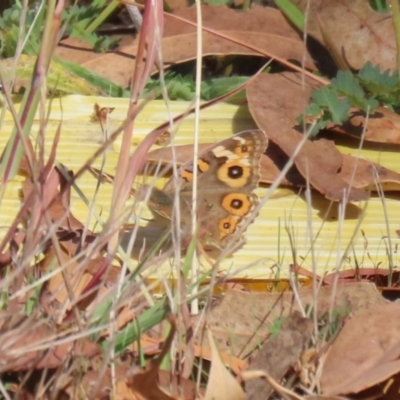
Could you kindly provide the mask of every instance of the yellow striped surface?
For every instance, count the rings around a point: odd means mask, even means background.
[[[400,228],[400,194],[385,194],[384,205],[381,198],[374,196],[365,204],[349,204],[344,215],[340,216],[339,204],[332,204],[329,212],[330,203],[316,192],[311,192],[311,203],[302,195],[287,189],[278,189],[265,204],[256,220],[246,231],[246,244],[232,256],[227,258],[221,263],[220,270],[232,273],[238,277],[266,279],[287,278],[290,264],[296,260],[298,264],[311,271],[314,266],[319,274],[332,271],[340,264],[341,268],[374,267],[387,268],[391,265],[396,268],[399,264],[397,248],[400,240],[396,233]],[[99,123],[91,121],[94,104],[98,103],[102,107],[116,107],[109,119],[110,132],[117,127],[126,115],[129,100],[74,96],[53,100],[51,113],[46,130],[46,148],[50,149],[52,139],[61,121],[61,137],[57,152],[57,160],[73,170],[77,170],[96,150],[103,139]],[[214,143],[236,132],[255,127],[247,108],[221,104],[201,112],[200,141]],[[136,120],[132,151],[147,133],[165,121],[169,115],[174,116],[188,110],[191,104],[183,102],[171,102],[167,108],[163,101],[154,101],[147,104]],[[3,236],[18,210],[22,201],[20,191],[22,177],[18,177],[8,184],[0,206],[0,236]],[[376,145],[360,152],[361,157],[380,163],[384,166],[400,173],[400,155],[398,150]],[[106,219],[111,202],[112,185],[103,184],[96,198],[96,210]],[[189,117],[177,127],[176,144],[193,143],[193,115]],[[72,213],[85,224],[89,210],[78,194],[72,191]],[[95,178],[87,172],[77,183],[89,201],[93,200],[96,184]],[[105,171],[114,175],[120,144],[118,140],[107,153]],[[8,112],[1,125],[0,150],[4,148],[13,127],[12,117]],[[339,148],[343,153],[356,155],[358,151],[353,141],[345,142]],[[163,274],[170,271],[170,263],[166,262],[156,272]],[[34,139],[40,127],[38,118],[31,135]],[[269,188],[258,188],[257,193],[262,198]],[[345,249],[353,242],[347,257],[341,262]],[[353,238],[361,217],[363,222]],[[90,226],[94,225],[96,219],[92,218]],[[99,168],[101,159],[94,164]],[[207,263],[202,262],[203,267],[207,269]]]

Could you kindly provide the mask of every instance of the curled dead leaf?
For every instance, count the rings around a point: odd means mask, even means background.
[[[283,74],[261,74],[247,87],[247,94],[250,111],[258,126],[266,132],[267,136],[279,146],[287,156],[295,156],[294,162],[301,175],[309,181],[311,185],[329,199],[335,201],[353,201],[366,200],[369,196],[367,191],[348,184],[338,175],[343,163],[342,155],[336,148],[333,142],[323,139],[315,141],[306,140],[303,144],[303,136],[297,129],[296,118],[306,106],[311,90],[311,84],[303,88],[301,76],[293,73],[285,73]]]
[[[207,330],[208,342],[211,348],[212,355],[211,368],[204,400],[245,400],[246,396],[237,380],[236,380],[226,368],[221,359],[218,350],[214,341],[210,330]]]
[[[323,394],[330,395],[357,393],[383,381],[400,372],[400,303],[385,303],[369,309],[359,315],[355,316],[346,323],[331,347],[326,357],[320,381]]]
[[[305,55],[306,68],[315,69],[315,66],[304,45],[303,41],[292,27],[278,10],[268,7],[255,6],[245,13],[235,11],[226,6],[212,6],[202,5],[203,26],[219,32],[223,36],[229,37],[250,47],[248,48],[203,30],[203,54],[245,54],[258,55],[263,54],[277,59],[302,61]],[[131,74],[136,62],[135,58],[138,48],[137,38],[129,44],[124,44],[116,51],[103,54],[88,54],[88,50],[84,44],[69,39],[56,50],[56,55],[66,59],[74,59],[78,63],[93,72],[106,77],[123,87],[128,87]],[[196,39],[195,27],[180,20],[174,16],[196,23],[196,12],[194,7],[177,9],[173,15],[166,13],[162,44],[164,65],[167,66],[188,60],[196,58],[196,48],[193,44]],[[113,68],[108,67],[113,64]],[[154,68],[154,72],[158,71]]]
[[[67,336],[55,328],[48,325],[44,319],[31,318],[24,318],[20,321],[12,326],[6,325],[1,326],[0,335],[0,352],[1,356],[0,365],[0,372],[28,370],[33,369],[55,368],[64,363],[68,356],[81,356],[90,358],[99,353],[99,347],[88,340],[67,340],[58,342],[58,339],[67,339]],[[0,321],[4,315],[4,311],[0,315]]]
[[[394,27],[390,14],[384,14],[374,11],[367,0],[346,0],[336,1],[314,0],[310,3],[306,0],[292,0],[303,11],[309,8],[307,32],[323,43],[322,35],[318,26],[318,21],[323,24],[324,30],[329,37],[334,38],[334,42],[337,48],[352,69],[361,69],[367,61],[380,65],[383,70],[396,70],[396,56],[397,52]]]

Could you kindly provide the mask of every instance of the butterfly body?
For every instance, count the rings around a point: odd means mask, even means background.
[[[250,130],[239,133],[212,146],[199,155],[197,163],[197,221],[199,228],[199,237],[203,243],[220,248],[225,247],[230,240],[234,240],[242,225],[247,226],[255,216],[253,212],[258,203],[258,196],[253,192],[259,180],[260,159],[267,146],[267,139],[263,131],[257,130]],[[180,167],[178,181],[172,177],[162,190],[156,189],[152,190],[148,203],[153,212],[160,215],[168,220],[173,220],[174,203],[179,197],[181,227],[184,234],[189,234],[191,230],[191,222],[194,167],[193,161]]]

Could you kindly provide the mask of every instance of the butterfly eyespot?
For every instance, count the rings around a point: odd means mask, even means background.
[[[224,209],[231,214],[239,216],[243,216],[250,212],[253,206],[256,202],[256,200],[246,194],[242,193],[231,193],[226,195],[222,199],[221,204]]]
[[[233,233],[234,232],[236,228],[237,222],[236,218],[233,216],[229,216],[220,220],[219,225],[220,237],[223,238],[228,235]]]
[[[228,176],[232,179],[238,179],[242,177],[243,175],[243,168],[240,166],[236,165],[228,168]]]
[[[232,200],[230,204],[232,208],[237,209],[238,209],[242,208],[243,204],[243,202],[242,201],[238,199],[233,199],[235,200]]]
[[[252,173],[252,168],[248,164],[248,160],[243,159],[228,162],[220,166],[217,172],[217,176],[220,181],[224,183],[228,186],[233,188],[237,188],[245,186],[248,182],[251,177]]]

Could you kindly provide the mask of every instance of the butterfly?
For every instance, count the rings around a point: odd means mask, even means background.
[[[260,176],[260,160],[268,145],[268,141],[264,132],[260,130],[246,130],[211,146],[199,155],[196,166],[193,161],[184,164],[179,170],[179,177],[178,182],[173,176],[169,179],[163,189],[150,188],[147,204],[154,214],[158,215],[167,220],[174,220],[174,202],[179,199],[180,226],[184,235],[189,235],[191,231],[192,217],[192,200],[194,168],[197,168],[197,200],[196,217],[198,228],[199,238],[203,244],[221,249],[225,248],[229,243],[240,240],[241,236],[239,233],[251,223],[255,217],[254,210],[260,201],[254,191],[258,184]]]

